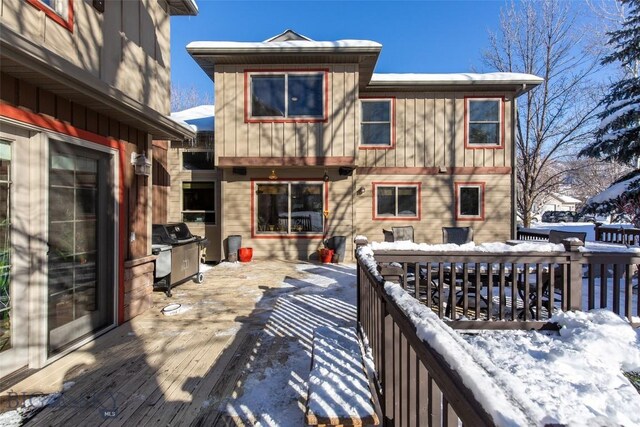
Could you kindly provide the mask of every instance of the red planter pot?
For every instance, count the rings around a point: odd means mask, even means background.
[[[330,249],[323,249],[319,250],[319,256],[322,263],[331,263],[334,254],[334,250]]]
[[[252,255],[253,251],[251,247],[247,247],[243,248],[239,248],[238,251],[238,257],[240,262],[250,262],[252,258]]]

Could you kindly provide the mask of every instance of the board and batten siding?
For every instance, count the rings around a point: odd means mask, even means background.
[[[250,209],[251,200],[255,201],[255,194],[252,194],[252,180],[268,182],[269,169],[254,168],[249,170],[246,176],[235,175],[229,170],[225,170],[222,182],[224,239],[231,235],[241,235],[243,247],[253,247],[253,254],[255,259],[270,259],[317,260],[317,250],[324,236],[318,235],[300,238],[296,235],[260,235],[253,237],[251,233],[252,217],[256,213]],[[329,212],[325,227],[325,237],[347,236],[346,259],[352,259],[354,233],[353,232],[354,215],[352,199],[352,193],[354,185],[354,177],[339,176],[337,171],[329,171],[331,180],[325,187],[328,191],[328,203],[325,207]],[[297,181],[305,182],[311,180],[322,182],[323,169],[311,168],[291,168],[278,171],[278,182]]]
[[[163,114],[169,114],[170,60],[170,26],[167,2],[160,0],[111,0],[107,1],[103,13],[98,12],[89,1],[73,1],[73,32],[67,29],[49,17],[40,9],[23,0],[0,0],[0,27],[11,29],[37,45],[42,46],[70,63],[59,62],[59,66],[64,70],[71,65],[89,73],[121,91],[127,95]]]
[[[390,167],[394,168],[419,167],[511,167],[512,145],[511,122],[512,94],[507,93],[459,92],[398,92],[372,93],[362,93],[362,98],[395,98],[395,147],[391,149],[358,149],[358,167]],[[503,148],[493,149],[473,149],[465,148],[465,97],[479,97],[504,98],[504,141]]]
[[[219,157],[333,157],[355,157],[359,138],[358,68],[356,64],[305,64],[304,66],[296,65],[262,66],[217,65],[215,74],[216,122],[216,163]],[[327,120],[323,122],[301,122],[285,123],[279,122],[245,123],[245,71],[291,71],[322,70],[328,70],[328,103]]]
[[[403,226],[410,225],[414,227],[414,241],[435,244],[442,243],[442,227],[455,226],[469,226],[474,229],[474,242],[503,241],[511,238],[511,176],[504,174],[492,175],[358,175],[356,179],[356,187],[365,189],[363,194],[354,196],[354,202],[356,235],[364,235],[371,241],[384,241],[382,229],[390,230],[394,226]],[[420,184],[420,220],[394,219],[373,219],[373,212],[375,206],[373,196],[373,182],[382,184],[386,182],[393,183]],[[466,182],[483,182],[485,187],[484,202],[485,220],[455,220],[455,183],[464,183]]]

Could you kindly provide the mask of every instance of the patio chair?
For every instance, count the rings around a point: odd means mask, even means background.
[[[555,230],[549,230],[549,242],[557,244],[562,243],[563,240],[569,238],[577,238],[585,244],[586,238],[586,232],[578,232]]]
[[[460,245],[463,244],[468,243],[473,241],[473,229],[470,227],[442,227],[443,239],[443,243],[452,243]]]
[[[400,241],[407,241],[414,242],[414,231],[413,226],[401,226],[399,227],[392,227],[393,238],[395,242]]]
[[[541,292],[539,295],[536,283],[529,283],[529,296],[525,296],[525,286],[521,277],[517,282],[518,293],[524,302],[525,297],[529,299],[529,311],[533,319],[541,320],[541,313],[537,313],[538,305],[548,311],[550,317],[550,312],[556,304],[561,304],[564,296],[563,289],[563,282],[566,274],[564,265],[556,265],[552,268],[553,272],[547,271],[543,272],[541,276],[542,281]],[[550,291],[553,277],[553,297]],[[523,318],[523,312],[518,317]]]

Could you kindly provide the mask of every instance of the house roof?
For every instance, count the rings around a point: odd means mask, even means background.
[[[394,73],[384,74],[374,73],[368,85],[369,88],[378,88],[391,89],[401,87],[408,87],[413,88],[417,87],[480,86],[497,86],[502,87],[506,86],[516,88],[519,95],[542,83],[544,80],[537,76],[529,74],[496,72],[482,74],[476,73],[423,74],[407,73]]]
[[[314,41],[291,30],[286,31],[262,42],[215,41],[195,41],[187,44],[187,50],[209,77],[214,81],[215,66],[222,64],[279,64],[358,63],[359,69],[361,86],[365,85],[370,79],[379,55],[382,45],[374,41],[360,40]]]
[[[133,98],[105,82],[96,76],[83,70],[60,56],[51,55],[50,51],[40,44],[35,43],[9,28],[3,28],[0,32],[0,60],[2,71],[92,110],[110,117],[123,123],[150,134],[155,139],[186,139],[196,136],[190,127],[172,120],[167,116]]]
[[[553,193],[552,196],[562,203],[570,204],[573,203],[582,203],[582,201],[578,199],[571,196],[566,195],[557,193]]]
[[[219,64],[285,64],[326,63],[358,63],[360,76],[360,90],[400,90],[421,89],[436,87],[440,90],[449,88],[454,89],[466,86],[481,87],[486,90],[514,90],[518,96],[543,82],[542,78],[530,74],[514,73],[488,73],[484,74],[470,73],[444,74],[382,74],[372,73],[383,45],[374,41],[362,40],[315,41],[289,29],[262,42],[212,41],[195,41],[187,45],[187,50],[204,71],[214,80],[215,66]]]
[[[189,15],[194,16],[198,14],[199,10],[195,0],[168,0],[169,9],[169,13],[171,16],[180,15]]]
[[[283,32],[264,41],[267,42],[275,42],[301,40],[307,41],[311,41],[313,40],[296,32],[290,29],[288,29]]]
[[[171,113],[170,117],[174,120],[181,122],[191,127],[196,132],[213,132],[215,127],[215,109],[214,105],[201,105],[180,111]]]

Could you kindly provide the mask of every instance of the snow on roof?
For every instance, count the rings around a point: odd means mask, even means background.
[[[571,196],[566,195],[557,193],[553,193],[552,195],[561,202],[564,203],[581,203],[581,200],[575,198]]]
[[[612,185],[608,188],[600,193],[592,197],[586,201],[586,205],[593,204],[599,204],[616,199],[625,193],[630,185],[634,182],[640,180],[640,175],[636,175],[626,180]]]
[[[196,41],[192,42],[187,45],[187,50],[208,50],[220,52],[228,51],[230,52],[242,50],[262,50],[275,52],[284,51],[311,51],[315,50],[324,51],[328,50],[332,51],[365,49],[369,50],[373,49],[378,50],[382,48],[381,44],[373,41],[365,40],[310,41],[304,40],[292,40],[288,41],[243,42],[233,41]]]
[[[171,113],[170,118],[176,121],[189,125],[195,132],[214,131],[215,119],[215,110],[214,105],[202,105],[180,111]]]
[[[483,83],[506,84],[528,84],[537,85],[543,82],[542,78],[531,74],[495,72],[482,74],[476,73],[459,73],[437,74],[397,73],[382,74],[378,73],[373,74],[370,84],[371,86],[382,85],[406,85],[435,84],[439,85],[448,84],[472,84]]]

